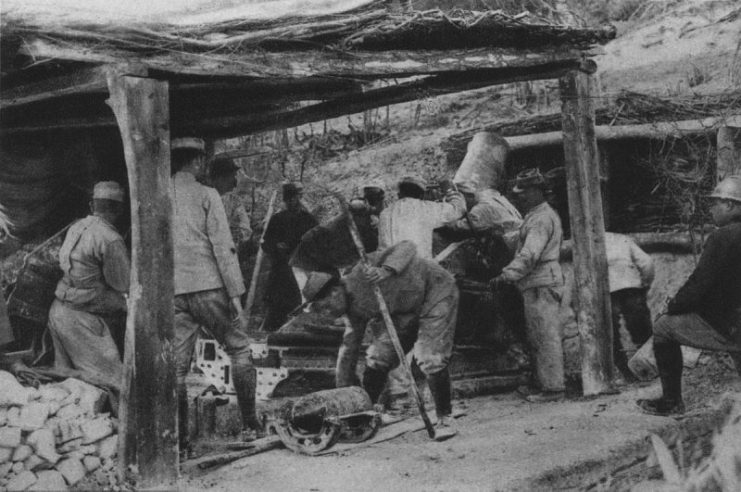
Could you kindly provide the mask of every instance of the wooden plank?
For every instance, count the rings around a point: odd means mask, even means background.
[[[139,487],[173,486],[178,474],[177,408],[175,366],[175,353],[173,347],[174,290],[173,279],[172,207],[170,195],[169,102],[167,82],[123,76],[111,76],[109,80],[110,94],[109,104],[112,108],[121,132],[128,173],[131,205],[132,247],[132,271],[127,324],[127,338],[125,354],[125,377],[121,421],[123,437],[132,434],[131,425],[135,424],[135,457],[141,479]],[[124,437],[120,456],[129,458],[133,455],[125,448],[130,443]],[[124,472],[131,463],[124,459],[120,463],[120,472]]]
[[[266,131],[298,126],[311,122],[357,113],[367,110],[388,105],[401,103],[426,97],[434,97],[440,95],[525,80],[538,80],[558,78],[569,70],[585,66],[581,62],[573,61],[562,61],[538,67],[519,67],[479,70],[474,72],[443,74],[420,80],[372,90],[359,94],[343,96],[296,110],[273,113],[253,114],[219,118],[205,118],[192,127],[191,131],[224,138],[237,136],[259,131]],[[587,64],[586,69],[590,71],[591,65]]]
[[[95,93],[106,93],[108,89],[107,76],[112,71],[129,75],[147,76],[147,69],[142,65],[132,64],[128,65],[118,64],[116,65],[106,65],[76,70],[72,73],[41,80],[36,82],[6,89],[0,93],[0,109],[6,109],[17,106],[71,95]]]
[[[46,39],[28,37],[19,53],[38,60],[49,59],[80,61],[90,63],[137,62],[164,73],[212,77],[216,76],[285,77],[302,77],[315,76],[369,78],[410,76],[453,71],[466,71],[486,68],[531,67],[558,61],[577,61],[583,58],[581,50],[569,48],[497,48],[491,47],[470,49],[428,50],[362,51],[323,50],[276,52],[257,50],[229,56],[210,53],[177,53],[151,56],[113,49],[71,48]]]
[[[236,115],[227,115],[220,117],[201,118],[178,110],[179,119],[171,122],[173,130],[182,133],[188,132],[205,136],[225,138],[239,136],[259,131],[267,131],[297,126],[307,123],[360,112],[370,109],[449,93],[475,89],[488,86],[526,80],[537,80],[558,78],[570,70],[578,69],[590,72],[596,68],[592,61],[563,60],[532,67],[514,67],[478,70],[465,73],[456,72],[427,77],[423,79],[375,89],[362,93],[341,95],[326,101],[295,110],[267,112],[241,112]],[[35,123],[7,125],[0,129],[0,134],[106,126],[115,124],[113,118],[98,117],[94,120],[68,119],[61,115],[59,120],[45,119]]]
[[[611,307],[610,303],[601,191],[599,174],[597,142],[594,129],[595,112],[590,95],[591,76],[574,70],[559,80],[562,102],[562,120],[569,209],[574,251],[575,311],[580,338],[582,359],[581,364],[583,391],[585,395],[594,395],[612,391],[611,383],[613,374]]]
[[[649,139],[680,138],[692,135],[705,134],[718,131],[724,126],[741,126],[741,115],[729,115],[692,120],[669,121],[632,125],[619,125],[615,126],[603,125],[595,127],[595,135],[598,141],[608,141],[628,139]],[[562,145],[563,141],[563,131],[554,131],[544,133],[510,136],[505,137],[512,150],[538,147]]]
[[[737,121],[731,122],[726,125],[719,127],[717,135],[717,179],[719,181],[728,176],[741,173],[741,115]]]

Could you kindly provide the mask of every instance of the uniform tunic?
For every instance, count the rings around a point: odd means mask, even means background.
[[[458,192],[447,194],[445,202],[434,202],[408,197],[400,199],[381,212],[379,219],[379,249],[382,250],[405,240],[411,241],[417,246],[418,254],[421,258],[432,259],[432,240],[433,230],[461,217],[465,211],[465,202],[462,196]]]
[[[413,243],[404,241],[388,249],[369,255],[369,259],[374,266],[387,266],[397,272],[380,283],[380,288],[403,345],[412,348],[413,354],[421,370],[427,375],[435,373],[447,368],[452,352],[459,295],[453,276],[433,261],[420,258]],[[346,331],[338,359],[338,386],[353,384],[356,360],[367,322],[382,316],[371,284],[364,279],[361,265],[357,265],[343,280],[351,303],[347,312],[351,327]],[[400,363],[383,323],[374,323],[373,341],[367,356],[367,366],[385,371],[395,368]]]
[[[171,179],[171,195],[173,199],[173,230],[175,297],[175,330],[174,341],[177,363],[176,371],[180,385],[184,383],[200,327],[205,326],[225,348],[230,357],[247,357],[249,353],[249,341],[246,335],[232,324],[230,309],[230,298],[238,297],[245,292],[245,288],[232,238],[221,198],[216,190],[198,183],[194,175],[188,172],[178,172]]]
[[[294,309],[301,304],[301,295],[289,263],[290,256],[299,244],[302,236],[317,224],[316,219],[302,207],[299,211],[284,210],[274,215],[268,225],[263,238],[262,248],[271,260],[271,269],[265,293],[265,300],[268,306],[268,313],[265,324],[267,331],[275,331],[284,323],[288,314]]]
[[[250,217],[241,201],[239,195],[234,192],[229,192],[221,196],[230,230],[234,244],[238,247],[243,243],[249,241],[252,235],[252,231],[250,221]]]
[[[563,352],[561,340],[560,305],[562,293],[563,277],[559,262],[560,250],[562,239],[562,229],[559,217],[547,203],[543,202],[530,210],[526,215],[520,230],[518,248],[514,258],[502,271],[502,277],[516,284],[521,291],[523,296],[528,339],[534,356],[536,376],[543,391],[563,391],[564,385]]]
[[[101,217],[91,215],[71,225],[59,253],[60,265],[64,274],[55,291],[56,298],[51,307],[49,317],[49,326],[55,349],[55,363],[56,367],[75,368],[100,375],[119,387],[122,374],[122,365],[119,352],[112,335],[112,330],[121,330],[126,308],[125,294],[129,288],[130,263],[123,239],[113,226]]]

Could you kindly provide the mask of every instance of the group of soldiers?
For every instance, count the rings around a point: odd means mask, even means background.
[[[343,214],[321,224],[304,208],[300,183],[282,185],[284,208],[268,222],[261,246],[272,262],[265,294],[268,311],[262,328],[275,332],[301,306],[332,321],[344,316],[348,321],[338,355],[336,381],[338,387],[361,384],[375,404],[400,361],[381,318],[381,309],[372,289],[380,287],[405,352],[411,354],[413,371],[426,377],[438,416],[436,433],[441,439],[454,435],[449,364],[453,348],[459,296],[455,277],[433,259],[433,233],[438,231],[479,244],[496,244],[496,248],[482,248],[490,287],[495,292],[516,291],[524,308],[524,328],[533,366],[532,387],[522,392],[531,403],[563,399],[565,390],[560,309],[564,283],[559,257],[563,238],[561,219],[548,202],[549,180],[536,168],[518,173],[510,190],[515,206],[501,192],[508,146],[501,136],[484,132],[476,135],[455,178],[439,182],[440,201],[425,200],[426,183],[418,177],[405,177],[398,182],[398,199],[388,206],[382,184],[369,183]],[[175,337],[181,450],[188,451],[186,376],[199,332],[204,329],[224,346],[232,362],[232,376],[241,412],[245,438],[253,438],[262,432],[255,411],[256,373],[252,365],[246,319],[240,298],[246,291],[237,252],[252,234],[247,213],[239,200],[232,197],[237,167],[228,161],[212,165],[210,187],[195,179],[206,172],[205,145],[199,138],[181,138],[171,142],[175,297]],[[129,260],[124,241],[114,226],[124,210],[124,190],[115,181],[95,184],[90,216],[72,225],[59,254],[63,273],[48,322],[54,340],[56,363],[95,372],[115,380],[121,378],[122,337],[129,283]],[[741,295],[741,177],[732,177],[720,183],[713,195],[712,216],[720,228],[711,235],[697,269],[653,327],[655,352],[664,392],[662,398],[638,402],[643,410],[664,415],[682,410],[680,344],[740,353]],[[622,317],[634,343],[641,345],[651,336],[652,326],[645,296],[654,275],[650,257],[626,236],[607,233],[607,248],[615,330]],[[357,364],[366,330],[372,335],[362,379],[357,377]],[[356,223],[369,263],[360,262],[360,254],[348,227],[349,219]],[[621,345],[615,344],[616,363],[627,379],[631,376]],[[477,172],[459,172],[476,168],[489,169],[483,179]]]

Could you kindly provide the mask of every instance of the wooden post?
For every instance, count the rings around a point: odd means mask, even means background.
[[[599,159],[594,127],[595,115],[590,95],[591,80],[589,74],[573,71],[560,79],[560,89],[562,101],[562,124],[571,231],[574,245],[575,309],[581,344],[583,393],[587,396],[612,391],[611,383],[613,371],[611,307],[610,303],[599,170]]]
[[[719,181],[728,176],[741,173],[741,128],[730,126],[723,126],[718,129],[717,138],[717,179]]]
[[[124,360],[125,372],[121,404],[121,424],[120,473],[124,475],[129,465],[136,465],[140,474],[138,486],[144,488],[173,486],[178,474],[177,408],[175,366],[175,353],[173,349],[174,287],[173,281],[172,208],[170,196],[169,97],[167,82],[112,74],[108,80],[110,98],[107,102],[113,110],[121,133],[129,179],[132,231],[132,269]]]

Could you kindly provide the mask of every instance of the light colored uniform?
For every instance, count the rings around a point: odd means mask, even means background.
[[[521,214],[510,201],[497,190],[489,188],[479,190],[475,193],[476,203],[468,213],[469,220],[464,217],[448,225],[458,230],[470,230],[469,221],[476,231],[483,231],[497,226],[502,228],[505,238],[513,238],[509,242],[514,244],[521,225],[523,221]]]
[[[432,240],[433,230],[461,217],[465,211],[465,202],[462,196],[456,192],[446,194],[445,202],[434,202],[407,197],[400,199],[381,212],[379,219],[379,251],[405,240],[411,241],[417,246],[418,254],[421,258],[432,259]]]
[[[185,381],[200,325],[207,327],[224,347],[231,358],[240,357],[249,362],[249,341],[246,334],[231,325],[230,298],[239,296],[246,291],[238,263],[235,246],[231,236],[222,201],[215,189],[201,185],[190,172],[178,172],[172,177],[174,270],[175,304],[175,332],[174,341],[177,360],[177,374],[180,384]]]
[[[563,284],[563,277],[559,261],[562,238],[562,227],[558,215],[545,201],[530,210],[526,215],[520,230],[518,246],[515,257],[502,271],[502,277],[516,284],[523,295],[526,322],[529,341],[534,354],[536,376],[543,391],[564,391],[564,378],[561,328],[559,315]]]
[[[250,218],[238,194],[232,191],[221,196],[230,230],[234,244],[238,246],[243,243],[249,241],[253,233],[250,222]]]
[[[113,226],[101,217],[91,215],[71,226],[59,253],[60,265],[64,275],[57,285],[55,296],[49,315],[49,326],[55,349],[55,363],[56,367],[75,368],[99,375],[120,386],[123,367],[118,349],[111,334],[111,330],[123,330],[123,321],[126,309],[125,293],[129,290],[130,263],[123,239]]]
[[[652,258],[637,245],[629,236],[608,232],[605,235],[606,245],[606,253],[608,265],[609,285],[610,292],[615,292],[623,289],[634,288],[649,288],[655,275]]]
[[[433,261],[420,258],[413,243],[404,241],[388,249],[369,255],[370,262],[375,266],[388,266],[394,269],[395,274],[382,281],[379,285],[403,346],[406,351],[411,349],[414,357],[423,373],[431,375],[447,368],[452,352],[459,295],[453,276]],[[381,313],[371,284],[366,281],[362,272],[362,265],[358,264],[343,280],[351,301],[347,314],[350,321],[350,327],[346,330],[338,356],[337,387],[354,384],[356,362],[368,320],[380,318]],[[399,366],[399,360],[382,321],[373,325],[373,340],[367,355],[367,366],[380,370],[387,371]]]

